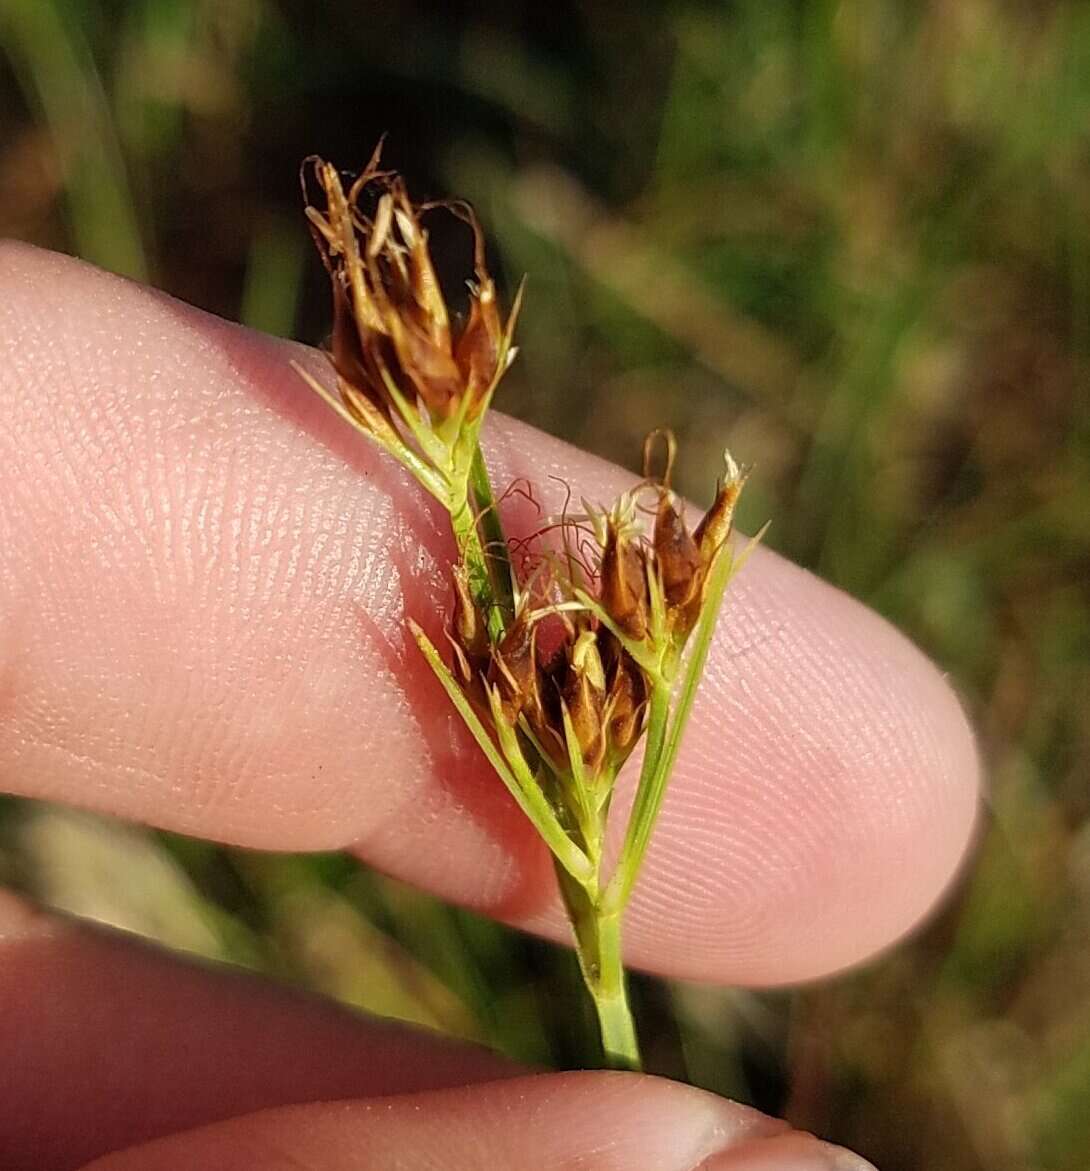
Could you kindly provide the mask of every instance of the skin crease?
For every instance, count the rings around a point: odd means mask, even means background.
[[[450,552],[441,517],[407,478],[316,401],[287,364],[293,358],[326,377],[325,362],[308,350],[259,336],[74,261],[14,244],[0,246],[0,551],[0,788],[71,803],[217,840],[267,849],[353,849],[369,862],[435,893],[556,938],[566,937],[547,858],[518,812],[484,767],[405,634],[404,617],[415,616],[437,640],[449,598],[441,569]],[[972,737],[957,701],[937,670],[896,631],[861,605],[767,551],[759,549],[731,589],[669,795],[625,924],[628,962],[676,977],[760,985],[811,979],[865,958],[900,936],[933,905],[966,851],[977,809],[979,768]],[[528,474],[547,512],[564,503],[558,475],[589,499],[608,500],[631,481],[616,469],[516,423],[497,417],[486,442],[498,486]],[[513,502],[514,527],[533,525],[533,515]]]

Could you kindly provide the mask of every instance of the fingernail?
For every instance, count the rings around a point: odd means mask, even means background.
[[[705,1159],[694,1171],[877,1171],[871,1163],[847,1149],[823,1142],[810,1135],[798,1132],[792,1132],[768,1137],[751,1139]]]

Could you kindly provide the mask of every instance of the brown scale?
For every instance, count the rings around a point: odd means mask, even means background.
[[[536,652],[536,627],[525,609],[506,631],[498,645],[494,647],[487,673],[487,682],[498,689],[503,713],[509,723],[514,724],[523,712],[537,719],[542,709],[538,662]]]
[[[647,687],[642,670],[626,652],[621,651],[610,675],[607,693],[608,737],[611,751],[620,760],[625,759],[633,748],[642,732],[646,716]]]
[[[648,626],[649,598],[645,552],[610,519],[608,523],[606,542],[601,556],[599,594],[601,603],[610,617],[626,636],[638,641],[646,637]]]
[[[654,526],[653,543],[655,558],[661,577],[665,602],[671,607],[686,607],[700,590],[704,566],[697,542],[689,532],[669,490],[662,489]]]
[[[453,601],[451,626],[448,637],[454,652],[455,673],[460,683],[475,702],[487,704],[480,681],[490,662],[490,647],[485,623],[473,601],[465,568],[459,564],[452,566]]]
[[[567,648],[565,676],[561,691],[584,762],[593,775],[601,766],[606,746],[603,721],[605,701],[605,675],[592,630],[587,626]]]

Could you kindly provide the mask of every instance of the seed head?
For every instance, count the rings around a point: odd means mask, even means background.
[[[523,752],[530,773],[544,764],[558,781],[557,800],[581,802],[572,796],[584,783],[602,796],[645,732],[651,694],[674,677],[687,640],[700,618],[717,558],[723,553],[744,476],[730,458],[712,505],[693,533],[687,527],[680,502],[665,480],[646,479],[604,511],[585,504],[586,515],[568,516],[544,526],[536,536],[559,529],[565,555],[543,553],[534,559],[534,572],[521,583],[516,617],[500,635],[491,635],[462,566],[453,571],[454,601],[451,632],[456,674],[467,697],[484,712],[510,751]],[[655,492],[654,522],[648,534],[637,503],[647,492]],[[672,465],[673,439],[668,436],[668,469]]]
[[[331,356],[346,406],[357,405],[360,397],[388,420],[396,413],[398,395],[411,406],[421,402],[433,426],[457,416],[474,419],[482,411],[496,382],[514,355],[510,342],[515,313],[504,323],[497,307],[495,286],[486,265],[483,235],[474,213],[466,204],[421,205],[411,202],[401,177],[379,167],[379,150],[345,193],[339,173],[332,165],[316,157],[304,165],[304,187],[311,230],[333,284],[334,316]],[[432,263],[422,214],[440,205],[469,224],[474,240],[474,279],[470,286],[470,306],[463,325],[453,324]]]

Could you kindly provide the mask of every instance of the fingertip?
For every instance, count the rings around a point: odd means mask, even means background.
[[[520,1168],[524,1171],[559,1171],[591,1165],[598,1171],[812,1171],[863,1171],[870,1166],[863,1160],[740,1105],[679,1084],[645,1076],[607,1073],[550,1074],[457,1090],[372,1101],[349,1101],[266,1111],[175,1136],[94,1162],[86,1171],[180,1171],[197,1166],[236,1171],[260,1165],[264,1168],[320,1166],[326,1171],[357,1171],[402,1166],[428,1171],[475,1171],[482,1167]]]
[[[791,983],[846,967],[882,949],[919,921],[949,884],[970,842],[977,809],[980,770],[974,736],[957,697],[936,667],[892,625],[851,597],[766,550],[759,550],[731,588],[651,863],[668,871],[659,898],[669,882],[696,901],[687,925],[707,942],[702,967],[688,974],[709,977],[717,968],[746,983]],[[645,892],[654,895],[654,869]]]

